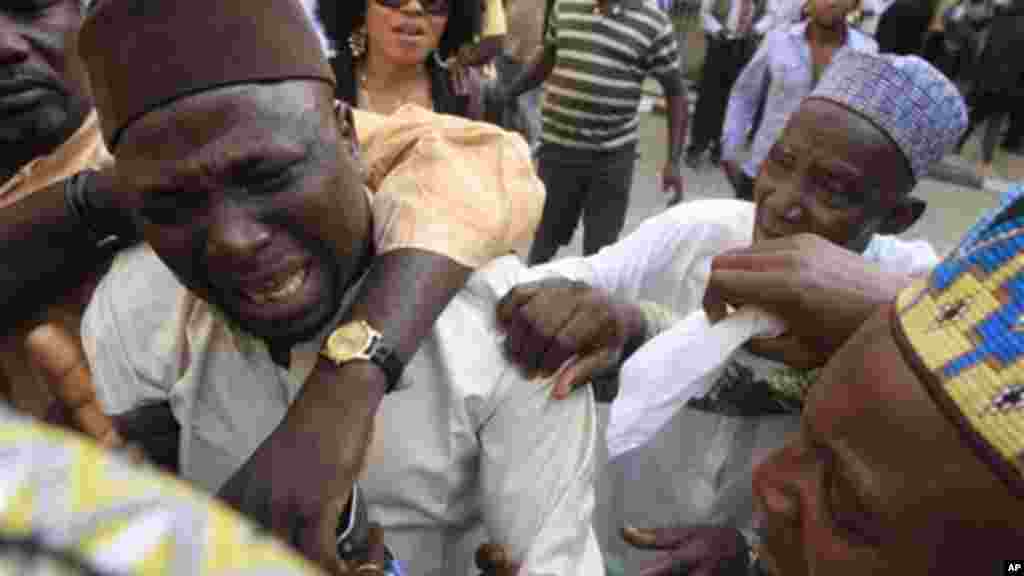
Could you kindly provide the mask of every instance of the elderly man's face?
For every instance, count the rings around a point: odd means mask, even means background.
[[[23,157],[25,146],[31,150],[31,156],[47,153],[61,143],[77,129],[91,108],[84,79],[73,54],[69,54],[65,43],[73,39],[81,24],[82,18],[78,0],[10,0],[0,4],[0,148],[6,155]],[[18,150],[13,155],[9,150]]]
[[[979,574],[991,571],[1019,546],[1024,534],[1020,524],[1024,506],[965,443],[962,435],[940,410],[897,345],[891,323],[892,309],[887,307],[860,329],[824,369],[806,400],[801,434],[757,468],[754,475],[755,505],[761,518],[762,556],[768,571],[779,576],[893,574]]]
[[[138,215],[145,239],[190,290],[219,307],[242,327],[272,343],[288,344],[310,337],[329,320],[339,305],[342,289],[351,280],[368,248],[369,206],[351,149],[334,110],[331,87],[319,82],[284,82],[219,89],[188,97],[149,113],[125,131],[116,151],[118,178],[125,207]]]
[[[912,180],[904,156],[888,137],[868,121],[831,102],[814,99],[804,102],[790,120],[783,134],[764,161],[754,187],[754,195],[758,206],[754,232],[755,241],[811,232],[854,251],[863,251],[873,234],[880,231],[897,232],[909,226],[915,217],[902,208],[909,200],[907,195],[912,187]]]

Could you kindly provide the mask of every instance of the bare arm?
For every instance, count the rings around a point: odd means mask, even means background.
[[[309,557],[329,566],[334,551],[318,537],[337,520],[334,510],[343,509],[362,466],[372,436],[374,417],[386,390],[386,376],[377,366],[367,362],[353,362],[338,367],[321,359],[280,425],[221,490],[218,495],[290,541]],[[346,319],[364,319],[387,336],[401,359],[405,362],[413,355],[445,307],[466,282],[471,270],[441,255],[414,249],[400,249],[377,256]],[[282,503],[281,491],[288,491],[288,504]],[[321,527],[317,530],[301,530],[303,526]],[[298,479],[293,471],[304,470]]]
[[[65,182],[60,182],[32,194],[0,211],[0,246],[5,246],[5,263],[0,269],[0,301],[4,302],[2,321],[3,330],[8,330],[17,323],[32,317],[67,292],[77,287],[91,275],[101,269],[112,255],[113,249],[98,247],[89,230],[69,211],[65,202]],[[92,182],[93,187],[110,183],[96,172],[97,181]]]
[[[515,98],[540,86],[550,75],[555,66],[557,53],[555,44],[549,43],[533,57],[526,70],[507,87],[506,91],[510,98]]]

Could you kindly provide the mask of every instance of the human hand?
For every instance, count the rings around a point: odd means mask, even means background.
[[[510,360],[521,367],[528,376],[555,377],[554,398],[566,398],[573,389],[614,368],[619,364],[626,348],[641,340],[645,332],[643,314],[637,307],[583,283],[562,278],[555,278],[521,285],[512,289],[497,305],[497,324],[506,333],[505,350]]]
[[[665,551],[665,555],[641,569],[640,576],[671,576],[683,573],[693,576],[746,576],[751,561],[748,546],[742,534],[736,528],[705,525],[683,527],[648,529],[638,529],[628,526],[622,529],[622,539],[639,549]]]
[[[514,576],[518,573],[520,568],[519,564],[513,563],[503,547],[497,544],[489,543],[485,543],[478,548],[475,554],[476,569],[480,570],[480,576]]]
[[[67,422],[52,422],[56,424],[63,424],[88,436],[107,449],[125,448],[125,443],[117,431],[113,420],[101,410],[80,338],[61,323],[51,322],[36,327],[26,337],[25,345],[30,359],[41,371],[50,391],[60,406],[60,412],[67,417]]]
[[[822,366],[878,307],[893,300],[912,279],[907,276],[885,272],[859,255],[812,234],[800,235],[760,242],[750,247],[731,251],[714,258],[705,304],[710,317],[719,317],[709,306],[714,302],[724,302],[734,307],[750,304],[763,308],[785,320],[788,332],[775,339],[754,339],[748,343],[748,349],[755,354],[782,362],[795,368],[808,369]]]
[[[278,427],[218,492],[218,497],[270,530],[311,560],[334,572],[338,562],[335,536],[339,521],[348,504],[356,478],[361,470],[371,435],[374,415],[386,385],[384,374],[377,366],[366,362],[351,362],[338,367],[321,358],[312,375]],[[374,397],[377,401],[367,402],[366,397]]]
[[[675,204],[681,201],[683,197],[684,187],[684,182],[681,162],[675,162],[669,161],[664,167],[662,173],[662,189],[665,194],[669,194],[671,190],[670,204]]]

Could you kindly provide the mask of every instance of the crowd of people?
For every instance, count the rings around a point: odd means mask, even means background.
[[[0,574],[615,575],[595,531],[596,480],[605,468],[597,404],[642,422],[668,410],[664,423],[627,434],[630,453],[673,454],[682,472],[661,478],[652,465],[645,486],[668,482],[682,526],[621,528],[620,538],[636,549],[662,551],[639,573],[654,575],[978,574],[1021,560],[1024,545],[1024,390],[1020,383],[1024,297],[1024,187],[1017,186],[942,259],[927,242],[899,238],[927,209],[914,187],[984,121],[986,159],[1009,117],[1008,147],[1018,138],[1021,78],[1009,62],[1021,9],[971,0],[938,8],[943,29],[922,28],[918,46],[902,53],[885,43],[895,15],[924,13],[919,6],[868,7],[851,0],[811,0],[795,7],[761,0],[705,0],[700,7],[708,51],[691,128],[675,23],[652,0],[264,0],[257,9],[244,0],[61,0],[0,6],[0,165],[0,239],[9,254],[0,275],[5,314],[0,352]],[[667,159],[659,179],[671,205],[620,240],[636,160],[643,82],[657,80],[666,98]],[[683,165],[699,167],[705,152],[726,172],[738,198],[686,201]],[[552,260],[583,219],[583,255]],[[964,76],[980,66],[1000,82]]]

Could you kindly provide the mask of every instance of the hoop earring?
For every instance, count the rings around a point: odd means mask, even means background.
[[[353,59],[358,60],[366,53],[367,45],[367,29],[365,23],[361,28],[355,30],[349,35],[348,44]]]

